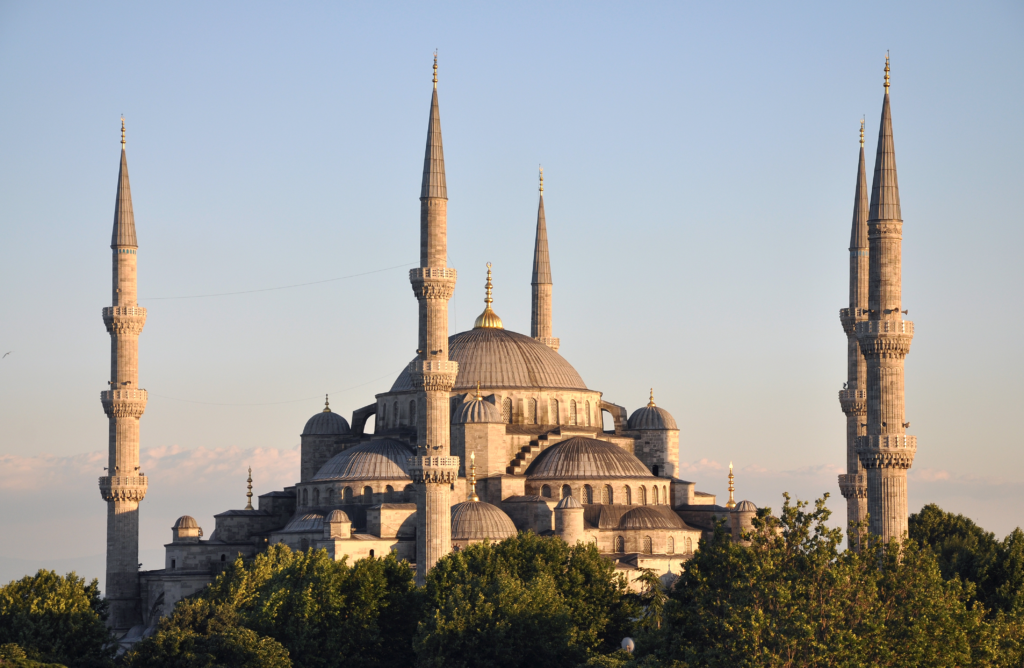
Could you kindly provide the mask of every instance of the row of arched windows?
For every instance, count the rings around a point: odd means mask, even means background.
[[[397,400],[390,404],[383,402],[380,407],[379,415],[377,417],[377,422],[378,430],[391,429],[399,427],[404,423],[414,427],[416,423],[416,400],[410,400],[408,404],[407,422],[403,421],[399,411],[399,404]]]
[[[550,399],[549,412],[546,418],[538,414],[538,401],[532,398],[525,401],[522,410],[526,413],[522,416],[524,424],[538,424],[543,419],[544,424],[561,424],[559,399]],[[583,416],[578,416],[576,400],[570,400],[569,406],[568,425],[591,426],[592,420],[592,409],[590,401],[580,402],[578,411],[583,412]],[[507,424],[513,423],[515,416],[512,400],[509,396],[501,400],[501,412],[503,421]]]
[[[624,485],[617,494],[611,485],[604,485],[599,489],[600,501],[595,501],[595,490],[590,484],[584,484],[580,491],[582,497],[580,501],[585,504],[611,504],[618,503],[626,505],[633,505],[633,489],[628,485]],[[651,505],[666,505],[670,503],[667,486],[661,486],[653,485],[651,489]],[[648,505],[648,488],[642,485],[636,489],[637,505]],[[566,484],[561,487],[559,498],[564,498],[573,494],[571,486]],[[552,488],[548,485],[542,485],[541,490],[541,497],[552,498]]]
[[[317,507],[321,505],[330,506],[339,503],[349,503],[356,502],[356,490],[350,486],[345,486],[336,499],[334,488],[327,488],[322,495],[320,488],[312,488],[312,493],[308,487],[302,489],[299,505]],[[364,486],[361,491],[360,502],[367,503],[371,502],[374,491],[371,486]],[[390,495],[395,495],[394,486],[388,485],[384,488],[383,493]],[[412,485],[406,485],[402,491],[408,493],[413,491]]]
[[[642,553],[647,554],[653,554],[653,540],[651,536],[644,536],[642,540]],[[614,551],[617,553],[625,553],[625,537],[620,535],[615,537],[614,544]],[[666,543],[666,554],[676,554],[676,544],[674,536],[668,536]],[[686,537],[681,542],[685,554],[692,554],[692,538]]]

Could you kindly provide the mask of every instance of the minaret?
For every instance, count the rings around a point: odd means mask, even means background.
[[[107,476],[99,478],[100,492],[107,504],[106,597],[110,605],[109,626],[118,631],[124,631],[141,622],[138,576],[138,509],[148,487],[147,478],[139,470],[139,421],[147,402],[147,392],[138,387],[138,338],[146,320],[146,309],[137,306],[137,245],[125,149],[125,131],[122,117],[120,166],[111,243],[113,266],[112,306],[103,309],[102,318],[111,338],[111,367],[109,389],[101,393],[101,401],[109,422],[109,452]]]
[[[729,472],[728,476],[729,484],[728,483],[729,498],[725,507],[731,509],[735,507],[736,503],[734,499],[734,493],[735,489],[734,484],[733,463],[730,461],[729,468]]]
[[[539,196],[532,281],[532,303],[531,336],[557,351],[560,344],[559,339],[552,336],[552,286],[544,205],[544,191],[543,170],[541,166],[539,180]]]
[[[458,363],[448,359],[448,302],[455,287],[456,271],[446,267],[447,250],[446,225],[447,197],[437,91],[437,55],[434,59],[433,92],[429,120],[420,199],[421,205],[420,235],[421,256],[420,267],[410,270],[410,280],[419,305],[419,346],[416,357],[409,369],[413,385],[417,390],[417,455],[409,460],[409,472],[414,482],[417,502],[416,539],[417,581],[422,584],[427,573],[439,559],[451,551],[450,492],[459,470],[459,458],[450,456],[450,429],[449,396],[457,375]]]
[[[907,435],[904,411],[904,359],[908,353],[913,335],[913,323],[901,318],[901,251],[902,225],[890,109],[889,84],[889,59],[887,54],[885,70],[885,90],[873,178],[868,221],[869,257],[868,319],[856,323],[857,336],[866,361],[867,383],[867,432],[858,438],[857,453],[867,475],[867,494],[870,533],[886,541],[903,538],[908,529],[907,470],[911,467],[916,450],[916,437]]]
[[[861,351],[856,332],[856,323],[868,319],[868,288],[869,266],[868,219],[869,209],[864,150],[864,122],[862,119],[860,130],[860,151],[854,203],[850,247],[849,307],[841,309],[840,316],[843,329],[847,336],[848,380],[839,394],[840,403],[847,420],[846,439],[846,473],[839,476],[840,491],[847,501],[847,523],[860,523],[867,517],[867,478],[856,452],[857,438],[866,434],[865,423],[867,412],[866,373],[866,359]]]

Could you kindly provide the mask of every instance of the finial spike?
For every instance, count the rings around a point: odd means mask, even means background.
[[[478,380],[476,384],[476,389],[475,398],[476,400],[480,400],[482,398],[480,392],[480,381]]]
[[[889,93],[890,82],[890,78],[889,51],[887,50],[886,56],[885,69],[884,67],[885,74],[884,85],[886,95]]]
[[[492,278],[491,263],[487,262],[487,280],[485,286],[485,310],[476,320],[474,324],[474,328],[494,328],[503,329],[503,324],[501,320],[493,310],[491,306],[493,302],[492,291],[493,287]]]
[[[254,510],[251,501],[253,495],[252,492],[252,479],[251,474],[252,470],[250,466],[248,469],[247,488],[247,504],[245,510]]]
[[[865,120],[863,116],[860,123],[860,145],[863,150],[864,147],[865,122]]]
[[[653,388],[650,388],[650,397],[649,402],[647,406],[650,407],[654,407],[656,406],[653,395]]]
[[[328,413],[332,412],[329,406],[329,396],[325,394],[325,406],[323,410],[324,413]]]
[[[539,190],[542,195],[544,191],[544,180],[543,167],[539,165]]]
[[[730,460],[729,471],[729,476],[728,474],[729,484],[728,488],[729,494],[729,499],[725,507],[730,509],[735,507],[734,492],[735,489],[734,484],[733,463]]]
[[[126,141],[125,140],[125,120],[123,114],[121,117],[121,140],[122,150],[124,150]]]
[[[475,462],[475,451],[471,453],[471,465],[470,469],[469,482],[471,490],[470,500],[478,503],[479,499],[476,489]]]
[[[438,55],[436,48],[434,52],[433,73],[433,86],[436,91],[437,85],[437,75],[438,63],[437,65]]]

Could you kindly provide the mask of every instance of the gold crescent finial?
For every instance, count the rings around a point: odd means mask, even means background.
[[[433,73],[433,84],[435,91],[437,86],[437,72],[438,66],[437,64],[438,56],[436,48],[434,52]]]
[[[650,397],[649,402],[647,406],[650,407],[654,407],[656,406],[653,395],[653,388],[651,388],[650,391]]]
[[[539,165],[539,190],[541,194],[544,192],[544,180],[543,167]]]
[[[884,84],[886,95],[889,91],[890,81],[890,77],[889,52],[887,49],[885,68],[885,77]]]
[[[480,388],[480,381],[478,380],[476,384],[476,390],[475,397],[476,401],[481,399]]]
[[[862,117],[860,124],[860,145],[863,150],[864,147],[865,120]]]
[[[470,500],[476,502],[480,501],[476,490],[475,461],[475,451],[471,453],[471,463],[469,481],[471,488],[471,493]]]
[[[332,412],[329,406],[329,396],[325,394],[325,406],[323,410],[324,413],[328,413]]]
[[[122,114],[121,119],[121,139],[122,151],[125,147],[125,120]]]
[[[733,464],[730,460],[729,471],[729,476],[728,474],[729,484],[728,488],[729,494],[729,499],[725,507],[730,509],[735,507],[734,493],[735,489],[734,485]]]
[[[475,321],[474,328],[490,328],[503,329],[503,324],[501,320],[493,310],[491,304],[493,303],[492,292],[493,287],[492,280],[491,262],[487,262],[487,281],[485,287],[486,292],[485,299],[485,310]]]

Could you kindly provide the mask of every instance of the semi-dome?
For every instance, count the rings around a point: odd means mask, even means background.
[[[348,421],[339,414],[332,412],[329,406],[329,401],[325,401],[325,406],[322,412],[315,414],[308,420],[303,429],[302,436],[313,435],[344,435],[349,434],[351,430]]]
[[[748,500],[743,500],[737,504],[733,510],[733,512],[754,512],[755,514],[758,509],[755,504]]]
[[[653,389],[652,389],[649,403],[645,406],[638,409],[628,418],[628,428],[632,430],[678,430],[677,423],[668,411],[662,408],[656,406],[653,396]]]
[[[452,417],[452,424],[480,424],[503,423],[502,414],[494,404],[478,396],[469,398],[456,408]]]
[[[496,506],[482,501],[467,501],[451,506],[451,540],[485,540],[498,541],[517,535],[517,529],[509,516]]]
[[[342,510],[337,509],[330,512],[324,522],[329,523],[349,522],[351,521],[348,515]]]
[[[555,507],[555,510],[576,509],[582,509],[582,505],[574,496],[569,495],[562,498]]]
[[[623,514],[619,522],[619,528],[623,530],[658,529],[682,529],[687,528],[684,522],[673,513],[662,513],[652,507],[646,506],[638,506]]]
[[[542,451],[527,469],[525,473],[528,478],[572,479],[577,478],[618,478],[653,477],[644,464],[632,454],[609,442],[581,436],[577,436],[558,443]]]
[[[174,529],[191,528],[198,528],[198,524],[196,520],[190,516],[186,515],[178,518],[175,522],[172,528]]]
[[[458,362],[459,370],[453,390],[465,392],[475,388],[477,384],[489,389],[545,389],[587,390],[583,380],[575,369],[560,355],[545,344],[535,339],[506,329],[478,328],[450,336],[448,342],[449,359]],[[391,392],[410,391],[414,389],[406,366],[392,387]]]
[[[347,449],[334,456],[324,464],[313,478],[313,481],[398,479],[403,480],[411,480],[407,470],[407,461],[414,453],[411,447],[400,441],[386,438],[381,438],[365,442]]]
[[[310,512],[293,519],[287,523],[282,532],[323,532],[324,514],[317,512]]]

